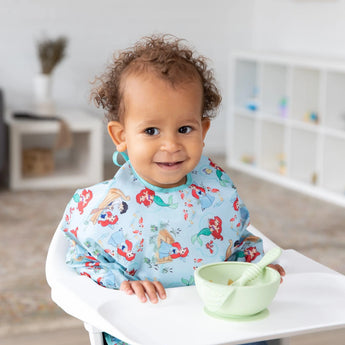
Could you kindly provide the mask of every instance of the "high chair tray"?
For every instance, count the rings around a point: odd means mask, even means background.
[[[258,317],[247,321],[221,320],[210,316],[204,312],[202,302],[198,295],[194,286],[167,289],[167,299],[155,305],[139,302],[136,296],[127,296],[122,292],[101,287],[86,277],[79,276],[66,266],[63,278],[47,274],[47,279],[52,288],[52,298],[60,307],[73,316],[84,321],[133,345],[183,345],[242,344],[246,342],[282,338],[307,333],[345,327],[345,276],[334,271],[312,260],[293,250],[284,250],[279,262],[286,269],[286,276],[274,300],[267,310]]]

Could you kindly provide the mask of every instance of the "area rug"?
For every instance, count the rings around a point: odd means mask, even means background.
[[[1,254],[0,277],[0,335],[27,330],[30,324],[34,329],[37,323],[44,326],[60,317],[64,317],[64,313],[50,300],[50,290],[45,279],[45,260],[49,244],[65,206],[74,190],[60,190],[56,191],[13,192],[5,191],[0,192],[0,250]]]

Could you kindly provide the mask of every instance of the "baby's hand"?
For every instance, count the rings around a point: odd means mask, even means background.
[[[145,303],[148,297],[151,303],[158,303],[158,296],[161,300],[166,298],[166,294],[165,290],[163,286],[160,282],[156,281],[151,282],[151,281],[146,280],[144,281],[126,281],[122,282],[120,286],[120,290],[125,292],[126,294],[130,295],[134,294],[138,297],[141,302]]]
[[[281,265],[277,264],[271,264],[267,266],[270,267],[276,270],[280,274],[281,278],[281,284],[283,280],[282,277],[285,276],[285,271],[283,267]]]

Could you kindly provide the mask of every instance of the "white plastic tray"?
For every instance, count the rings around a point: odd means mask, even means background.
[[[286,276],[265,317],[246,322],[222,320],[210,317],[203,310],[203,306],[194,286],[169,289],[167,291],[167,299],[155,305],[149,303],[141,304],[135,296],[127,296],[122,292],[101,287],[88,278],[78,275],[66,266],[61,252],[65,252],[66,242],[62,233],[57,232],[52,243],[56,250],[50,251],[47,260],[47,280],[52,289],[52,299],[66,312],[79,319],[134,345],[184,345],[240,344],[257,340],[282,338],[307,333],[345,327],[345,276],[338,273],[308,258],[293,250],[284,250],[279,262],[286,269]]]

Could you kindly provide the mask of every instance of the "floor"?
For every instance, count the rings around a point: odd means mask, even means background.
[[[345,209],[309,197],[243,174],[237,171],[230,171],[230,175],[237,186],[241,196],[246,202],[247,206],[251,213],[251,218],[254,225],[261,230],[266,229],[265,234],[284,248],[293,248],[314,259],[344,274],[345,270]],[[88,336],[82,324],[77,321],[69,323],[67,318],[63,325],[56,324],[54,327],[38,332],[33,329],[31,331],[7,337],[0,338],[0,345],[13,345],[17,344],[34,345],[40,344],[61,345],[85,345],[89,344]],[[340,345],[345,344],[345,328],[336,330],[299,336],[291,338],[290,345],[323,345],[327,344]],[[113,175],[110,167],[106,167],[106,179]],[[306,231],[307,235],[301,235],[302,231]],[[324,237],[329,237],[327,242]],[[294,234],[301,236],[296,238]]]

